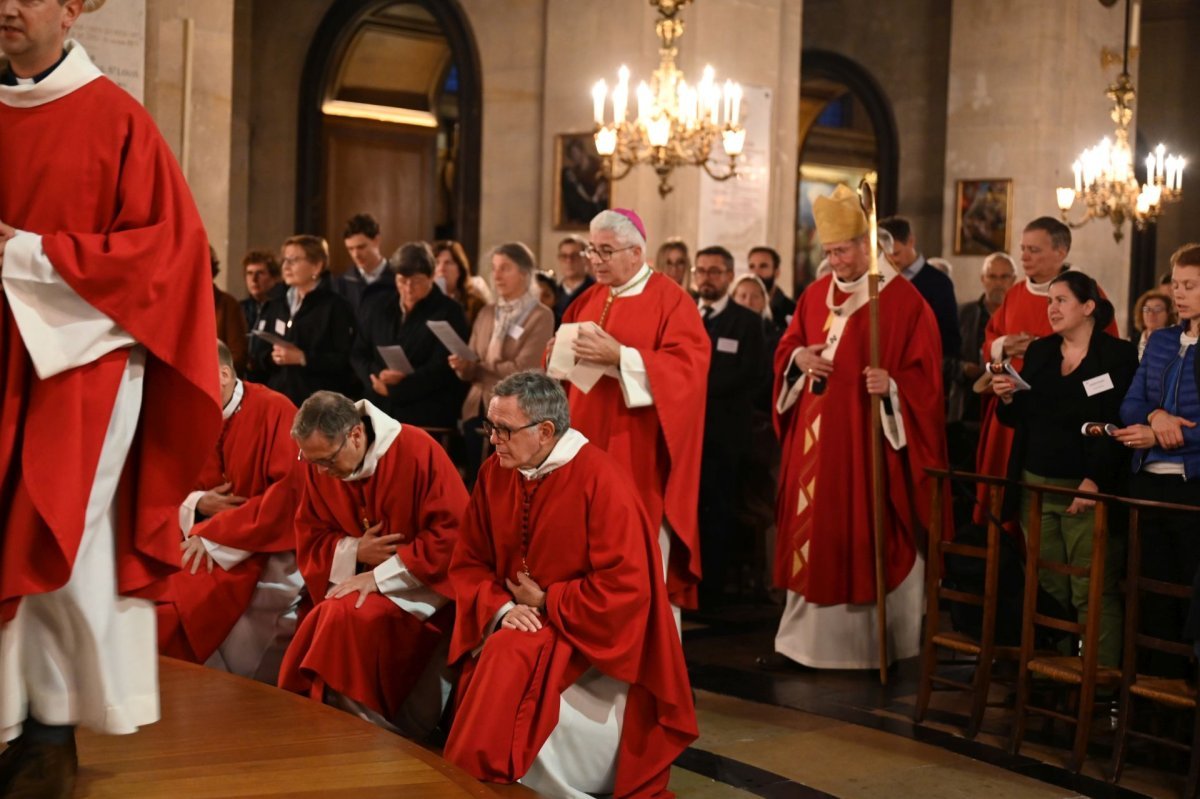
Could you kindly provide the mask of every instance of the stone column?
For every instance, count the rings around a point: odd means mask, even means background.
[[[234,128],[232,103],[235,0],[157,0],[147,3],[145,104],[183,168],[210,239],[223,265],[217,283],[241,297],[245,289],[240,274],[240,259],[246,243],[245,218],[246,184],[234,181],[232,168]],[[190,29],[190,58],[187,44]]]
[[[959,179],[1012,178],[1015,186],[1009,251],[1019,260],[1020,229],[1037,216],[1059,216],[1054,188],[1073,184],[1072,163],[1080,151],[1114,132],[1105,91],[1121,67],[1101,68],[1101,48],[1121,52],[1124,30],[1123,3],[1109,9],[1094,0],[1069,0],[1048,3],[1041,0],[1014,0],[1004,4],[983,0],[954,0],[948,90],[943,232],[946,254],[955,262],[955,280],[961,301],[978,296],[982,257],[954,256],[956,184]],[[1113,301],[1120,320],[1126,305],[1129,231],[1121,244],[1114,243],[1110,221],[1094,220],[1075,231],[1069,262],[1098,280]]]

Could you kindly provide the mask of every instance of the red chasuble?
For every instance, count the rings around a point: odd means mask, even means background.
[[[1034,294],[1029,290],[1027,280],[1021,280],[1007,293],[1003,302],[986,327],[983,351],[985,360],[992,360],[992,347],[995,341],[1002,336],[1027,333],[1037,337],[1044,337],[1053,334],[1047,315],[1047,296]],[[1006,477],[1014,430],[1000,423],[995,416],[995,394],[988,391],[983,404],[980,437],[977,453],[977,471],[982,474],[1000,477]],[[975,520],[983,522],[983,508],[987,508],[987,486],[980,486],[978,490],[979,503],[976,507]],[[1105,330],[1115,337],[1120,336],[1114,320]],[[1012,358],[1012,366],[1019,371],[1023,364],[1023,358]]]
[[[869,365],[869,308],[865,303],[849,315],[833,360],[835,366],[823,393],[814,395],[806,384],[794,406],[775,418],[783,446],[777,516],[776,584],[820,605],[872,603],[876,597],[869,425],[873,424],[863,371]],[[892,274],[879,297],[881,366],[897,384],[907,445],[898,452],[884,439],[885,466],[886,586],[890,592],[909,574],[915,559],[915,525],[929,526],[929,493],[925,467],[945,468],[946,461],[940,339],[936,321],[927,303],[909,282]],[[811,284],[801,295],[792,321],[775,353],[775,397],[779,397],[795,348],[825,342],[835,316],[826,303],[832,277],[827,275]],[[848,296],[839,292],[835,303]]]
[[[674,534],[669,557],[667,583],[671,601],[683,608],[695,608],[701,569],[697,519],[699,476],[711,344],[693,300],[673,281],[654,271],[641,294],[614,300],[603,327],[623,345],[638,350],[644,361],[654,402],[650,407],[627,408],[618,380],[605,376],[586,394],[567,382],[572,426],[614,457],[631,475],[656,532],[666,520]],[[597,283],[572,302],[564,315],[563,322],[599,321],[610,291],[608,287]]]
[[[206,491],[230,481],[232,494],[248,498],[244,504],[196,524],[189,533],[221,545],[256,553],[228,571],[216,564],[210,574],[203,565],[194,575],[189,568],[171,576],[168,600],[158,603],[158,632],[160,653],[202,664],[220,646],[248,606],[269,554],[295,550],[294,521],[302,476],[290,430],[297,409],[287,397],[260,385],[244,382],[240,406],[224,424],[223,433],[192,490]]]
[[[512,783],[526,773],[558,721],[559,695],[590,667],[630,685],[617,761],[615,797],[668,797],[669,765],[698,735],[686,668],[672,610],[662,584],[657,530],[634,500],[636,490],[621,464],[593,444],[586,444],[572,460],[539,480],[528,481],[516,470],[503,469],[494,456],[482,466],[450,571],[459,606],[450,651],[450,662],[465,661],[458,688],[459,706],[445,751],[446,758],[481,780]],[[470,653],[481,645],[497,611],[512,599],[503,580],[514,579],[525,563],[532,578],[546,591],[545,626],[537,633],[499,629],[488,638],[479,658]],[[520,524],[528,496],[529,535],[527,545]]]
[[[211,279],[206,235],[189,191],[171,153],[142,105],[102,76],[55,101],[26,109],[0,104],[0,153],[11,168],[0,182],[0,221],[41,236],[45,255],[75,292],[118,324],[147,349],[141,416],[117,496],[118,591],[125,596],[161,597],[166,577],[180,566],[178,508],[211,451],[221,426]],[[0,294],[0,621],[13,618],[20,596],[56,590],[69,580],[83,532],[85,512],[106,431],[129,352],[126,348],[42,381],[36,375],[4,293]]]
[[[326,600],[336,545],[345,536],[360,537],[364,530],[383,521],[382,533],[405,535],[396,552],[411,573],[427,587],[450,600],[454,597],[447,573],[468,497],[460,476],[442,448],[424,430],[404,424],[398,437],[381,457],[372,476],[359,480],[340,480],[308,465],[296,525],[298,564],[315,607],[301,623],[281,665],[279,685],[284,689],[310,694],[319,701],[324,685],[393,720],[453,619],[453,604],[448,604],[426,621],[420,620],[380,594],[370,594],[362,608],[354,608],[358,593],[335,600]]]

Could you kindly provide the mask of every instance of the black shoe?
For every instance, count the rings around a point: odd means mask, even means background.
[[[812,669],[789,658],[777,652],[773,652],[770,654],[757,657],[755,663],[758,669],[769,672],[802,672],[811,671]]]
[[[20,761],[23,738],[19,736],[8,743],[6,747],[0,754],[0,796],[4,796],[9,783],[15,774]]]
[[[10,780],[0,793],[2,799],[69,799],[73,796],[78,765],[75,743],[73,739],[68,744],[50,744],[23,742],[18,751]]]

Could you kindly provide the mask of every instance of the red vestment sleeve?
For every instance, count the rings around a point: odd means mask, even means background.
[[[362,530],[342,530],[337,524],[334,512],[315,484],[316,469],[309,466],[304,468],[303,488],[295,519],[297,562],[312,601],[316,603],[323,600],[329,588],[330,576],[337,544],[345,536],[361,537]]]
[[[412,574],[428,587],[448,598],[454,599],[454,590],[449,579],[449,567],[459,534],[460,523],[470,499],[456,468],[443,448],[420,428],[406,425],[394,447],[406,447],[412,455],[420,459],[421,465],[414,476],[412,490],[417,499],[417,528],[411,538],[397,547],[397,554]]]

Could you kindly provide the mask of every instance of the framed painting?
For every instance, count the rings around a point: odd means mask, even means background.
[[[603,172],[601,160],[596,150],[593,133],[560,133],[556,137],[554,181],[554,229],[559,230],[586,230],[591,219],[598,213],[611,207],[611,183]]]
[[[957,180],[954,254],[959,255],[987,255],[999,251],[1007,252],[1011,244],[1011,221],[1013,202],[1013,179],[993,178],[961,180]]]

